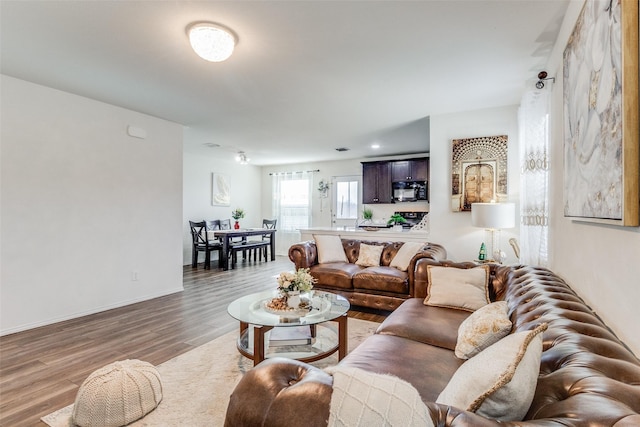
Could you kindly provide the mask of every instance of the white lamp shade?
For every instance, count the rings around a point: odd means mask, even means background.
[[[190,27],[188,32],[190,43],[193,49],[199,56],[208,61],[213,62],[220,62],[229,58],[233,52],[236,41],[234,35],[229,31],[217,25],[210,23],[199,23]]]
[[[515,227],[515,203],[472,203],[471,210],[472,226],[488,229],[503,229]]]

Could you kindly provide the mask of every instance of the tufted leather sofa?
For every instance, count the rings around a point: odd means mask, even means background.
[[[424,306],[423,301],[428,288],[417,282],[415,298],[408,299],[383,322],[376,332],[339,363],[373,372],[392,374],[412,383],[419,391],[430,412],[435,426],[471,427],[498,426],[610,426],[623,427],[640,426],[640,361],[562,279],[549,270],[540,267],[491,265],[492,284],[490,293],[492,300],[506,300],[513,325],[512,332],[528,330],[543,322],[548,323],[548,329],[544,332],[541,365],[534,399],[524,420],[520,422],[498,422],[464,410],[433,403],[462,361],[454,357],[457,327],[470,314],[453,309]],[[265,361],[246,374],[231,395],[225,426],[327,426],[332,388],[332,377],[319,369],[301,362],[279,358]],[[474,267],[473,263],[436,262],[427,258],[417,261],[416,272],[430,264],[451,265],[463,268]]]
[[[416,280],[425,281],[426,277],[416,277],[415,265],[418,260],[424,258],[445,259],[447,255],[445,249],[440,245],[432,243],[425,244],[424,249],[413,257],[406,272],[390,266],[391,262],[404,242],[383,242],[363,241],[356,239],[341,239],[348,263],[339,262],[319,264],[316,246],[314,241],[307,241],[291,246],[288,253],[290,259],[295,265],[296,270],[300,268],[309,268],[312,276],[318,280],[314,288],[339,294],[348,299],[351,305],[360,306],[389,311],[393,310],[407,299],[414,296],[414,284]],[[361,243],[384,246],[379,267],[363,267],[355,264],[358,258]]]

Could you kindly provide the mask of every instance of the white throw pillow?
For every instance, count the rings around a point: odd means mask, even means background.
[[[511,331],[512,323],[508,316],[508,306],[506,300],[492,303],[480,308],[474,312],[466,319],[460,325],[458,329],[458,336],[454,354],[459,358],[464,359],[469,359],[507,335]]]
[[[358,258],[355,264],[366,267],[379,266],[381,256],[384,246],[380,245],[370,245],[362,243],[360,245],[359,254]]]
[[[337,367],[326,370],[333,375],[333,390],[331,395],[329,426],[349,427],[364,426],[368,427],[381,426],[433,427],[434,425],[427,407],[422,400],[417,390],[409,383],[394,376],[374,373],[355,368]]]
[[[424,305],[436,306],[460,309],[468,311],[474,311],[481,307],[490,303],[488,288],[489,276],[489,266],[485,265],[473,268],[463,268],[447,267],[427,265],[428,282],[427,296],[424,301]]]
[[[509,335],[484,350],[460,366],[435,402],[438,403],[464,409],[495,420],[510,421],[522,420],[528,411],[535,393],[540,367],[542,348],[542,332],[548,327],[545,323],[530,331],[520,332]]]
[[[321,265],[323,263],[340,262],[348,262],[340,237],[336,235],[313,235],[318,253],[318,261]]]
[[[398,269],[402,271],[407,271],[409,265],[411,260],[425,245],[425,243],[413,242],[405,242],[400,248],[390,263],[390,266]]]

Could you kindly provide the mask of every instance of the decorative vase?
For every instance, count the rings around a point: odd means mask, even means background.
[[[234,225],[234,229],[240,229],[240,225],[238,220],[236,220]]]
[[[287,294],[287,303],[288,307],[296,309],[298,309],[301,301],[300,298],[300,291],[288,291]]]
[[[394,232],[402,232],[403,230],[403,229],[402,225],[398,224],[394,224],[392,228]]]

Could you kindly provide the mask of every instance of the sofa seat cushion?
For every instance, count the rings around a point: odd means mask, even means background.
[[[353,285],[352,280],[354,275],[364,268],[351,263],[337,262],[334,263],[317,264],[310,267],[310,274],[317,279],[317,283],[323,287],[326,287],[338,289],[353,289]]]
[[[361,270],[354,274],[353,279],[353,285],[354,289],[358,289],[376,291],[381,291],[407,295],[409,294],[408,274],[393,267],[388,267],[380,266],[378,267],[368,267]]]
[[[461,365],[463,360],[456,358],[453,351],[434,346],[427,345],[401,337],[376,334],[368,338],[340,362],[340,368],[354,367],[375,373],[392,375],[410,383],[417,389],[424,402],[434,402],[448,383],[450,379]]]
[[[458,330],[463,321],[472,314],[468,311],[432,306],[424,306],[422,298],[411,298],[406,301],[385,319],[378,329],[376,334],[393,335],[407,338],[415,341],[440,347],[450,350],[455,350]]]

